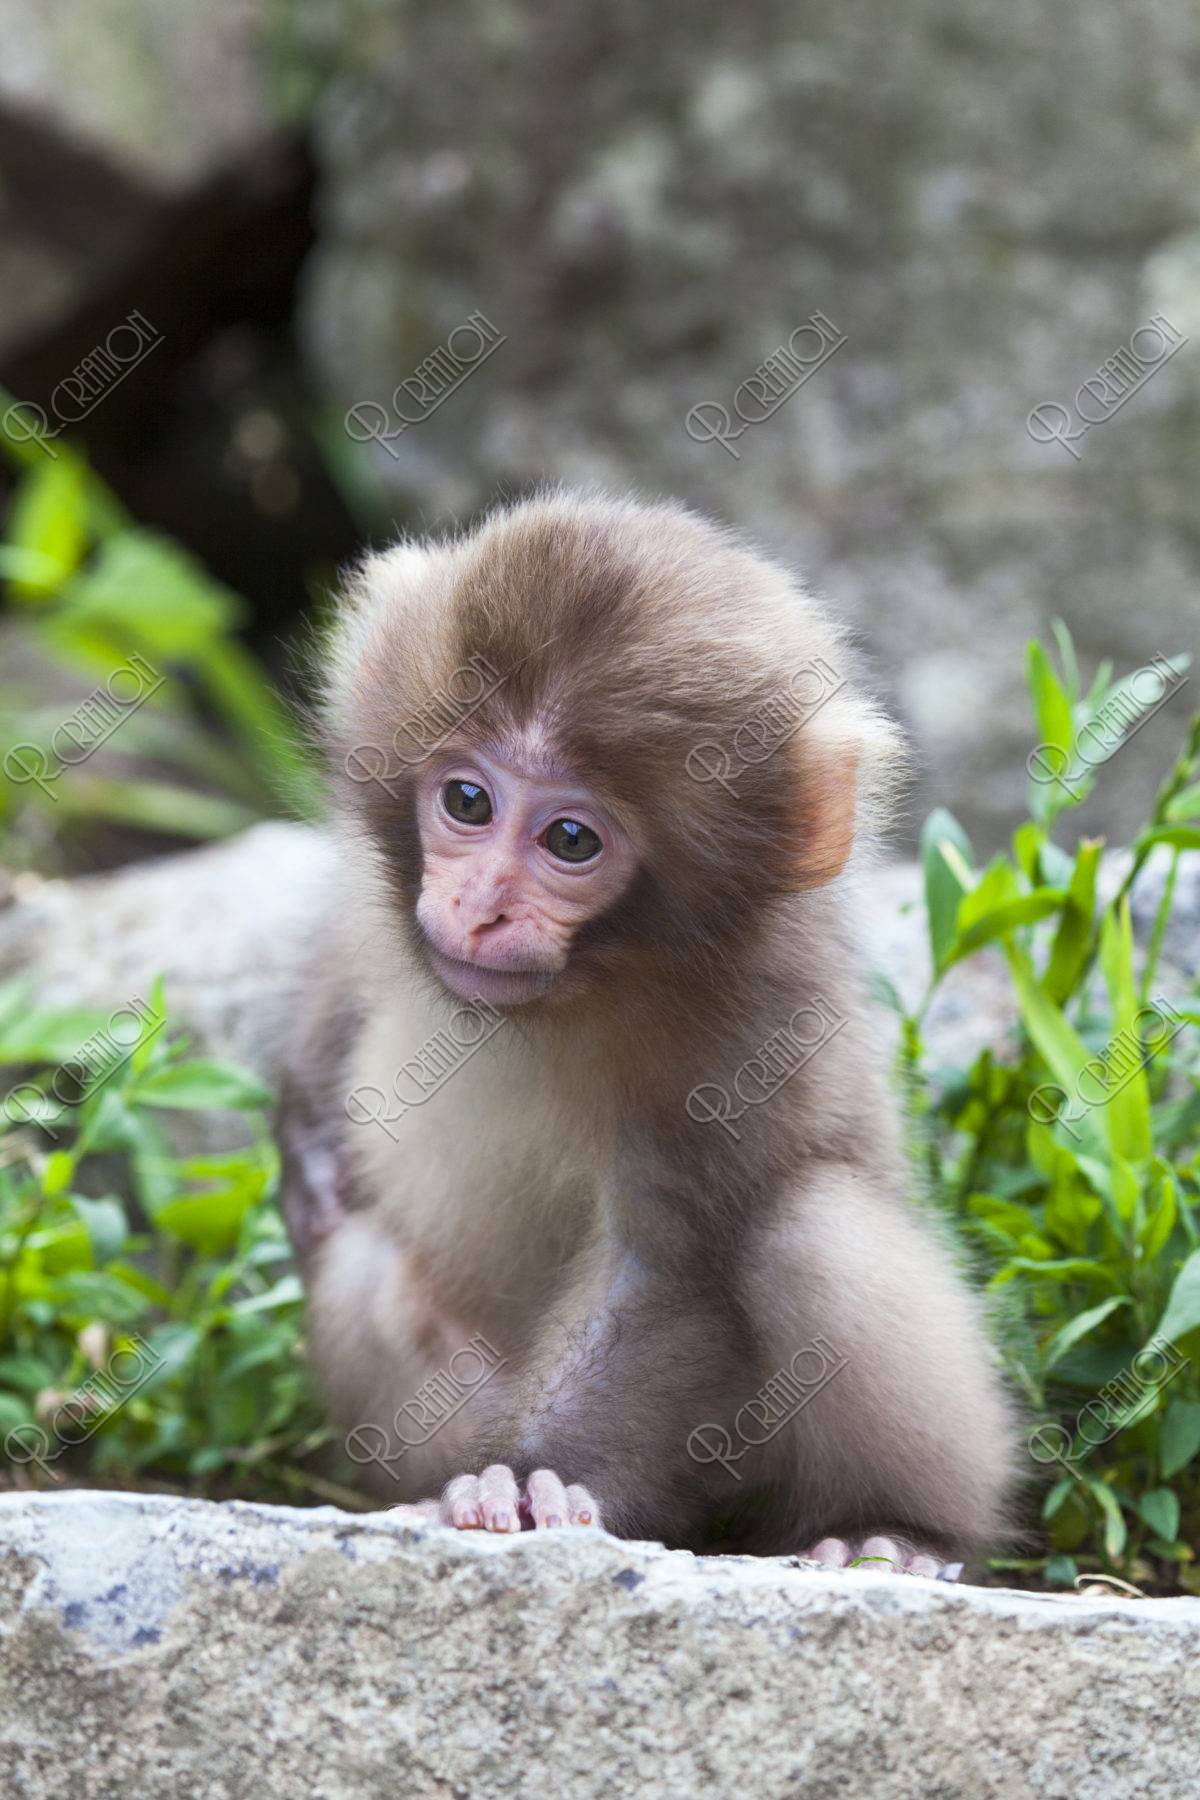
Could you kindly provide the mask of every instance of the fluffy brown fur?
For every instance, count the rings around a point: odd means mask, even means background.
[[[850,648],[786,572],[686,510],[553,494],[500,511],[452,542],[404,546],[366,561],[351,585],[328,660],[327,732],[345,875],[313,954],[317,970],[299,1010],[294,1078],[285,1101],[286,1207],[308,1274],[314,1359],[343,1430],[369,1422],[394,1451],[396,1410],[477,1330],[505,1357],[504,1368],[427,1443],[372,1471],[384,1496],[407,1500],[495,1459],[523,1474],[544,1464],[591,1489],[611,1529],[697,1544],[718,1530],[756,1548],[795,1551],[825,1534],[893,1528],[950,1554],[981,1545],[1000,1529],[1013,1430],[972,1298],[906,1192],[896,1122],[860,980],[855,894],[901,761],[896,732],[860,690]],[[424,965],[414,910],[423,872],[409,769],[388,754],[394,732],[476,658],[503,678],[458,730],[462,742],[552,758],[586,780],[618,817],[639,852],[637,874],[617,903],[578,932],[565,974],[544,998],[515,1010],[489,1042],[391,1135],[344,1116],[350,1090],[391,1093],[395,1072],[453,1008]],[[688,1449],[696,1426],[731,1426],[746,1401],[817,1334],[845,1361],[833,1380],[731,1474]],[[844,683],[789,740],[737,772],[736,795],[688,773],[697,744],[731,745],[796,672],[819,657]],[[799,1008],[815,1005],[841,1024],[810,1060],[728,1132],[689,1102],[698,1088],[724,1088]],[[386,758],[386,783],[345,778],[362,745]]]

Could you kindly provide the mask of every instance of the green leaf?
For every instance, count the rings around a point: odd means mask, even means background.
[[[1104,840],[1084,839],[1079,846],[1058,931],[1055,937],[1043,982],[1048,997],[1060,1006],[1071,996],[1086,967],[1090,952],[1096,899],[1096,881]]]
[[[44,460],[25,475],[9,510],[6,533],[9,544],[17,550],[30,552],[48,572],[40,577],[27,575],[11,584],[16,599],[40,602],[62,585],[79,565],[87,546],[84,506],[85,466],[72,456],[58,452],[54,460]]]
[[[1152,1264],[1168,1241],[1174,1229],[1178,1215],[1177,1189],[1174,1179],[1169,1173],[1164,1173],[1161,1181],[1160,1198],[1144,1225],[1139,1241],[1143,1261],[1147,1264]]]
[[[1169,1479],[1187,1466],[1200,1450],[1200,1402],[1173,1397],[1168,1403],[1160,1429],[1159,1440],[1159,1467],[1162,1479]]]
[[[992,1281],[991,1286],[999,1285],[1017,1273],[1024,1272],[1060,1284],[1064,1284],[1078,1277],[1092,1279],[1111,1287],[1116,1285],[1116,1277],[1105,1265],[1093,1259],[1077,1257],[1040,1259],[1021,1255],[1011,1259]]]
[[[1069,1320],[1053,1337],[1044,1352],[1042,1366],[1045,1374],[1070,1350],[1116,1310],[1130,1304],[1128,1297],[1120,1296],[1109,1299]]]
[[[185,1369],[203,1342],[204,1334],[198,1326],[185,1322],[172,1321],[154,1328],[148,1335],[149,1347],[155,1359],[154,1371],[144,1384],[143,1391],[158,1391]]]
[[[55,1198],[66,1190],[70,1185],[75,1172],[75,1157],[67,1151],[56,1151],[47,1156],[41,1179],[41,1190],[46,1199]]]
[[[158,1209],[155,1220],[157,1229],[206,1255],[219,1255],[231,1251],[236,1244],[242,1220],[257,1198],[252,1186],[248,1183],[205,1194],[191,1195],[169,1201]]]
[[[1115,754],[1141,720],[1159,707],[1168,696],[1163,670],[1173,677],[1183,674],[1190,664],[1190,656],[1155,657],[1159,669],[1148,671],[1145,664],[1101,691],[1096,683],[1085,709],[1086,718],[1076,736],[1078,768],[1094,773]],[[1159,692],[1139,692],[1139,684],[1148,672],[1158,674]]]
[[[1084,700],[1083,710],[1088,719],[1094,718],[1111,686],[1114,666],[1112,660],[1105,658],[1098,667],[1092,686]]]
[[[1032,887],[1041,883],[1041,852],[1047,840],[1044,829],[1033,820],[1026,820],[1013,833],[1012,846],[1014,859]]]
[[[1143,1495],[1139,1501],[1138,1508],[1141,1518],[1155,1535],[1171,1545],[1177,1539],[1180,1520],[1180,1503],[1175,1493],[1169,1488],[1159,1488]]]
[[[244,608],[236,596],[208,576],[199,563],[173,542],[145,531],[133,530],[115,534],[104,543],[89,570],[72,582],[64,597],[68,627],[92,620],[114,626],[154,661],[156,652],[165,659],[188,660],[238,625]]]
[[[1069,1588],[1073,1586],[1078,1572],[1077,1565],[1073,1557],[1063,1554],[1050,1556],[1045,1565],[1044,1574],[1046,1582],[1051,1586]]]
[[[1124,1225],[1135,1219],[1141,1194],[1141,1183],[1132,1165],[1118,1153],[1114,1151],[1112,1159],[1112,1198],[1117,1215]]]
[[[88,1199],[72,1195],[71,1204],[77,1216],[87,1231],[95,1261],[98,1266],[111,1262],[122,1250],[128,1234],[127,1222],[122,1204],[116,1198]]]
[[[1060,683],[1042,646],[1034,640],[1027,647],[1027,680],[1033,700],[1039,740],[1027,763],[1031,778],[1030,810],[1036,820],[1049,825],[1061,811],[1086,797],[1088,777],[1074,768],[1074,717],[1070,699]]]
[[[1110,1487],[1102,1479],[1084,1472],[1081,1477],[1101,1507],[1105,1519],[1104,1536],[1105,1551],[1110,1560],[1115,1561],[1122,1555],[1127,1539],[1126,1524],[1118,1502]]]
[[[263,1293],[239,1302],[236,1309],[239,1317],[277,1309],[300,1302],[304,1292],[299,1276],[292,1271],[283,1276],[269,1289]]]
[[[0,1392],[0,1454],[3,1454],[3,1445],[9,1431],[32,1421],[32,1414],[29,1405],[12,1394]]]
[[[1176,1276],[1167,1305],[1154,1335],[1162,1338],[1174,1346],[1191,1331],[1200,1326],[1200,1250],[1192,1253]]]
[[[1052,628],[1066,680],[1068,698],[1073,703],[1079,697],[1080,675],[1073,637],[1066,623],[1061,618],[1055,618],[1052,622]]]
[[[1105,1137],[1092,1108],[1083,1104],[1084,1089],[1080,1085],[1083,1073],[1091,1059],[1090,1052],[1061,1012],[1038,985],[1029,957],[1014,941],[1008,940],[1005,946],[1024,1024],[1032,1041],[1071,1105],[1073,1126],[1085,1147],[1094,1155],[1104,1157]]]
[[[1167,819],[1173,822],[1186,821],[1200,816],[1200,783],[1181,790],[1167,806]]]
[[[131,1325],[141,1320],[148,1309],[145,1298],[127,1283],[114,1275],[111,1269],[100,1271],[73,1269],[63,1276],[61,1284],[63,1310],[81,1315],[85,1319],[100,1319],[110,1326]]]
[[[1021,926],[1033,923],[1058,911],[1066,899],[1066,893],[1061,889],[1042,887],[1032,892],[1009,900],[975,918],[966,929],[961,930],[947,958],[947,966],[979,948]],[[964,897],[964,908],[975,895]]]
[[[1176,825],[1155,828],[1140,835],[1134,843],[1134,853],[1139,856],[1144,852],[1158,845],[1168,845],[1181,850],[1200,850],[1200,828],[1182,825]]]
[[[1035,639],[1028,643],[1026,659],[1028,685],[1033,699],[1036,720],[1042,743],[1070,755],[1074,737],[1074,721],[1070,699],[1060,682],[1043,647]]]
[[[1042,1517],[1048,1521],[1055,1516],[1075,1486],[1074,1478],[1069,1475],[1064,1477],[1053,1486],[1046,1495],[1042,1509]]]
[[[6,1386],[33,1395],[55,1384],[56,1378],[55,1371],[49,1362],[38,1356],[27,1354],[0,1355],[0,1386]]]
[[[935,972],[940,972],[954,942],[960,902],[973,885],[973,852],[965,833],[948,810],[938,808],[926,819],[921,836],[921,852],[931,948]]]
[[[903,1018],[908,1017],[908,1009],[900,992],[889,976],[877,967],[872,967],[867,971],[866,983],[869,994],[874,1001]]]
[[[273,1091],[254,1074],[231,1063],[202,1059],[195,1059],[166,1067],[140,1081],[132,1097],[135,1105],[192,1110],[262,1110],[273,1104]]]
[[[0,1064],[62,1064],[78,1059],[81,1049],[106,1029],[113,1015],[96,1009],[72,1008],[28,1012],[25,1017],[7,1022],[0,1036]]]
[[[1119,914],[1105,913],[1101,935],[1101,961],[1112,1004],[1114,1030],[1112,1040],[1101,1061],[1105,1077],[1100,1088],[1109,1095],[1104,1110],[1114,1154],[1137,1164],[1150,1156],[1153,1150],[1149,1086],[1144,1068],[1145,1054],[1137,1028],[1138,1004],[1133,963],[1133,932],[1128,898],[1124,899]],[[1084,1098],[1094,1098],[1085,1087]]]

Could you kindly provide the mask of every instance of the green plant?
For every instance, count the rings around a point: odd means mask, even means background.
[[[82,827],[96,820],[191,838],[221,837],[267,814],[312,814],[316,805],[316,782],[295,721],[254,658],[237,639],[244,606],[172,541],[132,525],[112,492],[63,439],[56,440],[52,458],[33,441],[18,443],[0,433],[0,443],[21,471],[0,544],[0,571],[9,604],[8,624],[49,664],[69,668],[82,699],[74,711],[58,697],[31,705],[28,694],[0,681],[0,833],[10,861],[70,865],[69,846]],[[91,748],[111,744],[108,756],[91,761]]]
[[[1103,750],[1153,703],[1145,671],[1113,685],[1109,668],[1082,694],[1070,637],[1058,627],[1062,675],[1039,643],[1029,648],[1028,674],[1041,743],[1031,758],[1030,814],[1003,853],[979,871],[963,829],[942,809],[927,820],[921,845],[933,976],[920,1007],[909,1013],[890,982],[880,984],[903,1020],[900,1065],[914,1149],[933,1200],[954,1220],[994,1295],[1010,1374],[1031,1414],[1027,1464],[1046,1542],[1039,1554],[994,1564],[1068,1584],[1080,1568],[1113,1570],[1142,1582],[1200,1587],[1194,1556],[1200,1525],[1200,1087],[1194,993],[1160,993],[1161,955],[1181,858],[1200,847],[1200,715],[1192,721],[1183,754],[1160,790],[1114,894],[1102,899],[1101,841],[1082,838],[1067,852],[1051,834],[1093,787]],[[929,1004],[956,963],[995,947],[1006,961],[1021,1031],[1012,1053],[983,1052],[967,1070],[929,1068],[921,1031]],[[1128,896],[1156,848],[1170,860],[1145,950],[1135,947]],[[1187,659],[1159,663],[1159,680],[1177,682]]]
[[[23,988],[0,989],[0,1061],[12,1074],[0,1110],[0,1444],[14,1479],[42,1483],[63,1477],[164,1484],[199,1492],[333,1497],[353,1505],[351,1496],[308,1467],[328,1438],[310,1390],[301,1345],[301,1291],[274,1198],[278,1159],[262,1114],[271,1097],[257,1077],[231,1065],[186,1056],[186,1044],[168,1036],[161,990],[109,1013],[29,1011]],[[163,1128],[164,1115],[179,1111],[221,1116],[220,1140],[241,1139],[236,1148],[175,1156]]]

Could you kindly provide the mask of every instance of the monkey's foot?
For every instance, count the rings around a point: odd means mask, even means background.
[[[568,1525],[601,1525],[598,1506],[584,1487],[574,1484],[566,1485],[550,1470],[534,1471],[521,1489],[510,1468],[504,1465],[491,1465],[480,1475],[463,1474],[449,1481],[440,1499],[395,1506],[388,1510],[416,1519],[428,1519],[458,1529],[481,1529],[505,1534],[526,1529],[551,1529]]]
[[[938,1556],[901,1538],[877,1535],[859,1539],[825,1538],[804,1553],[805,1558],[831,1568],[865,1566],[953,1582],[959,1579],[963,1566],[961,1562],[943,1564]]]

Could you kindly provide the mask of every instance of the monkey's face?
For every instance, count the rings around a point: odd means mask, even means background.
[[[637,863],[632,842],[612,813],[591,791],[568,777],[473,749],[441,757],[422,774],[415,791],[424,870],[416,910],[428,961],[445,986],[462,998],[480,997],[494,1005],[516,1005],[545,996],[565,972],[579,928],[612,906],[630,883]]]

